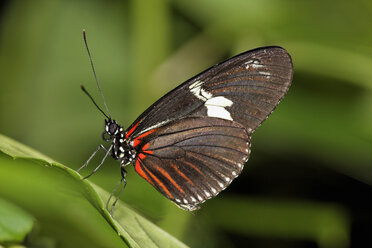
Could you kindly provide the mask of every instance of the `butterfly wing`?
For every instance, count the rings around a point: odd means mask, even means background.
[[[239,175],[244,164],[249,158],[250,134],[267,118],[287,92],[292,80],[293,68],[290,56],[282,47],[265,47],[256,49],[243,53],[214,66],[182,84],[161,98],[145,111],[126,131],[126,136],[131,142],[137,153],[134,165],[136,171],[160,192],[179,206],[188,210],[197,209],[199,204],[216,195],[231,183],[232,179]]]
[[[233,179],[241,173],[244,164],[248,159],[250,151],[250,138],[244,126],[236,122],[219,118],[203,117],[186,117],[179,120],[173,121],[145,133],[134,141],[135,148],[139,151],[135,163],[135,170],[161,193],[181,207],[187,210],[197,210],[199,204],[215,196],[229,185]]]
[[[161,98],[140,115],[134,123],[128,128],[127,137],[133,136],[134,137],[171,121],[192,115],[197,116],[205,116],[216,117],[236,121],[245,126],[249,133],[253,132],[270,114],[285,95],[292,81],[293,67],[290,55],[282,47],[264,47],[248,51],[231,58],[206,70],[182,84]]]

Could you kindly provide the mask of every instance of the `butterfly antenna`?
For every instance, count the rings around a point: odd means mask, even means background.
[[[95,101],[93,99],[91,95],[87,92],[83,86],[81,86],[82,90],[88,95],[96,106],[107,118],[111,119],[111,116],[109,111],[105,100],[101,89],[97,78],[93,62],[90,51],[88,47],[86,36],[86,32],[84,28],[83,30],[83,37],[84,41],[89,57],[91,65],[95,79],[97,86],[102,98],[104,104],[107,112],[107,115],[103,112],[101,108],[99,108]]]
[[[98,109],[106,118],[111,119],[111,117],[107,116],[107,115],[97,104],[93,98],[87,91],[83,85],[81,85],[81,88],[84,93],[91,99],[94,104]]]

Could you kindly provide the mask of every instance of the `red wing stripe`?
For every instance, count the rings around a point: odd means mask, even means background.
[[[190,166],[200,174],[204,176],[204,173],[197,167],[193,164],[185,160],[184,162],[183,160],[184,163]]]
[[[151,154],[153,153],[151,150],[147,150],[149,146],[149,143],[147,143],[142,147],[142,151],[147,152]]]
[[[136,147],[139,143],[140,145],[141,139],[154,132],[155,130],[156,129],[152,129],[148,131],[135,138],[133,143],[133,147]]]
[[[158,171],[172,183],[183,195],[184,193],[184,192],[180,186],[179,186],[169,174],[170,173],[166,172],[163,168],[159,167],[156,167],[154,168]]]
[[[127,140],[132,133],[133,133],[137,126],[138,126],[139,122],[137,123],[127,132],[126,136]]]
[[[195,186],[193,182],[181,171],[179,170],[175,164],[171,163],[170,164],[176,172],[180,175],[189,183],[194,186]]]
[[[139,158],[137,160],[135,169],[140,175],[148,181],[154,186],[156,186],[152,181],[147,179],[148,178],[146,174],[147,173],[156,183],[158,185],[162,188],[169,198],[173,199],[174,198],[170,192],[164,184],[153,174],[144,166],[142,167],[139,163],[137,168],[137,164],[139,160],[140,163],[143,163],[140,157],[145,157],[145,155],[141,154],[139,154]],[[143,167],[145,170],[144,172],[142,169]],[[139,168],[139,170],[136,169]],[[146,175],[144,176],[141,175]]]
[[[143,170],[141,165],[140,163],[142,162],[140,158],[138,158],[136,162],[135,167],[136,172],[151,184],[154,186],[155,186],[153,182]]]

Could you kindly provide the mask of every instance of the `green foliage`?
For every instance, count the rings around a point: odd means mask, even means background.
[[[22,242],[26,236],[31,230],[33,226],[34,222],[32,216],[13,204],[2,199],[0,199],[0,243]]]
[[[0,194],[5,198],[17,204],[31,213],[36,220],[39,228],[39,236],[45,236],[53,240],[60,247],[71,247],[80,245],[82,247],[187,247],[180,242],[132,210],[120,201],[115,212],[115,220],[110,216],[104,207],[104,203],[108,198],[108,193],[97,186],[82,178],[79,174],[65,166],[55,162],[35,151],[4,136],[0,135],[0,188]],[[0,228],[0,242],[22,242],[33,225],[33,218],[10,204],[2,200],[0,204]],[[34,241],[30,240],[31,246]]]

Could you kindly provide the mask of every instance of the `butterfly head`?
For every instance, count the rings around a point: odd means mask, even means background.
[[[117,124],[115,120],[107,119],[105,121],[105,130],[102,135],[103,140],[107,141],[111,141],[112,140],[120,133],[121,129],[121,127]]]

